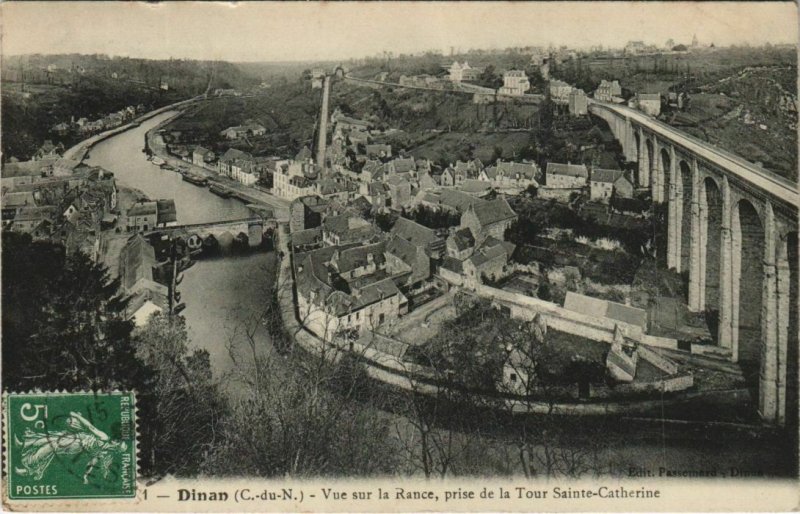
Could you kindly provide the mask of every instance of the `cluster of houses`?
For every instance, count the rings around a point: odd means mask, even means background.
[[[503,197],[487,200],[453,190],[443,190],[435,206],[428,201],[428,208],[456,212],[460,217],[458,226],[435,230],[400,216],[388,231],[384,232],[374,223],[363,216],[357,201],[348,202],[311,195],[295,199],[290,205],[290,228],[299,315],[305,326],[321,337],[359,333],[399,319],[411,309],[414,295],[430,286],[434,272],[441,267],[464,276],[464,280],[478,284],[486,277],[493,277],[502,273],[515,246],[503,240],[504,233],[517,216]]]
[[[118,193],[113,173],[99,167],[77,167],[73,173],[42,174],[30,166],[20,166],[10,163],[3,168],[2,187],[2,229],[13,232],[29,234],[34,241],[47,241],[63,244],[69,253],[82,252],[95,261],[99,259],[102,230],[141,232],[177,223],[174,200],[140,201],[123,210],[117,201]]]
[[[101,230],[116,225],[117,191],[113,174],[101,168],[82,168],[70,175],[55,175],[51,176],[31,175],[8,164],[3,170],[2,185],[2,224],[4,230],[28,234],[36,241],[49,241],[63,244],[69,253],[83,252],[95,261],[99,255]]]
[[[75,120],[73,116],[69,122],[61,122],[55,125],[51,128],[51,132],[63,137],[73,132],[83,136],[118,127],[131,120],[146,110],[143,104],[136,106],[128,106],[118,111],[106,115],[96,120],[89,120],[84,117]]]

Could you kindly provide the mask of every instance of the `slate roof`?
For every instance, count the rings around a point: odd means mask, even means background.
[[[501,197],[493,200],[484,200],[473,203],[472,207],[476,215],[481,226],[487,226],[492,224],[510,219],[515,218],[516,214],[505,199]]]
[[[487,182],[475,179],[467,179],[457,188],[460,190],[467,193],[472,194],[479,194],[484,193],[491,189],[491,185]]]
[[[457,190],[449,189],[443,189],[439,198],[439,203],[449,206],[456,209],[460,212],[466,211],[473,203],[482,201],[466,193]]]
[[[339,273],[345,273],[365,266],[369,263],[368,256],[372,254],[373,261],[377,264],[381,264],[385,262],[384,252],[386,245],[383,241],[377,243],[352,247],[340,251],[334,262]]]
[[[231,163],[237,160],[252,160],[252,156],[248,153],[234,148],[229,148],[223,155],[219,160],[224,163]]]
[[[120,254],[120,263],[121,285],[127,290],[133,287],[136,282],[142,278],[152,280],[153,276],[152,269],[156,262],[154,248],[139,233],[128,239]]]
[[[386,243],[386,252],[395,256],[413,268],[417,259],[417,247],[405,239],[399,236],[394,236]]]
[[[521,177],[533,180],[535,179],[539,168],[535,164],[531,164],[512,162],[501,162],[497,164],[496,171],[498,172],[502,172],[503,176],[514,178],[519,174]]]
[[[451,236],[451,240],[452,240],[457,250],[460,251],[473,247],[475,243],[475,240],[470,229],[468,228],[464,228],[457,231]]]
[[[591,176],[591,182],[613,183],[623,175],[624,171],[620,170],[600,169],[593,169]]]
[[[493,238],[487,238],[486,242],[469,257],[470,262],[477,268],[488,262],[501,257],[505,260],[509,258],[515,247],[512,243],[506,243]]]
[[[291,233],[291,242],[293,246],[299,246],[303,245],[316,244],[322,241],[322,231],[321,226],[309,229],[295,231]]]
[[[36,205],[33,192],[29,191],[23,192],[12,192],[4,194],[2,198],[2,208],[15,208],[29,206],[34,206]]]
[[[637,96],[640,101],[655,101],[660,102],[661,98],[660,94],[656,93],[652,94],[646,93],[639,93]]]
[[[398,158],[386,164],[386,167],[390,169],[396,173],[403,173],[411,171],[416,169],[416,165],[413,157],[409,158]]]
[[[157,214],[158,210],[157,203],[152,201],[150,202],[144,202],[135,204],[128,210],[126,214],[128,217],[135,216],[142,216],[146,215]]]
[[[555,163],[550,161],[547,165],[547,174],[553,174],[584,178],[588,178],[588,171],[585,165]]]
[[[49,206],[30,206],[21,208],[14,218],[14,222],[25,221],[32,221],[49,219],[55,216],[56,207],[47,205]]]
[[[401,237],[417,247],[425,247],[435,242],[438,238],[433,230],[401,216],[397,220],[391,230],[392,234]]]

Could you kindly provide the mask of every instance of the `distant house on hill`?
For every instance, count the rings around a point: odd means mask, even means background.
[[[43,144],[37,151],[34,155],[32,159],[33,160],[53,159],[58,158],[62,156],[64,152],[64,146],[60,142],[57,146],[50,140],[46,140]]]

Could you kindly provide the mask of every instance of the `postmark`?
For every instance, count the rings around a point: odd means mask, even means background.
[[[11,500],[133,498],[136,493],[137,461],[135,396],[133,392],[80,392],[76,393],[9,393],[4,396],[4,411],[5,433],[4,460],[6,473],[7,497]]]

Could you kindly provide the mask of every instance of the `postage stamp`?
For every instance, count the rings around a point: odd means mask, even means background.
[[[76,393],[9,393],[4,396],[5,428],[5,455],[7,492],[9,500],[119,498],[130,498],[136,495],[137,464],[135,396],[133,392],[114,392],[108,393],[80,392]]]

